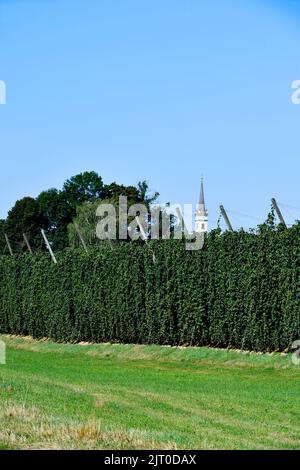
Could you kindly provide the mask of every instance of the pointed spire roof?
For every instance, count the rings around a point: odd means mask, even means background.
[[[201,181],[201,186],[199,200],[197,208],[197,211],[198,215],[204,216],[208,216],[208,212],[205,205],[204,185],[204,180],[202,176]]]
[[[199,201],[199,206],[205,210],[205,200],[204,191],[204,187],[203,176],[201,179],[201,187]]]

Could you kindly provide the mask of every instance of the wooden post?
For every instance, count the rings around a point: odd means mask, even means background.
[[[221,213],[224,219],[226,224],[229,231],[233,232],[233,228],[230,221],[226,211],[223,205],[221,205],[220,208]]]
[[[52,259],[55,265],[56,263],[57,265],[57,261],[54,254],[50,244],[45,233],[44,229],[42,229],[41,232],[45,242],[47,248],[50,253]]]
[[[287,226],[280,209],[275,198],[272,198],[272,205],[280,221],[287,230]]]
[[[23,237],[28,249],[29,252],[32,256],[33,254],[33,252],[27,237],[25,233],[23,233]]]
[[[74,226],[80,240],[85,251],[88,252],[87,246],[83,237],[80,229],[78,225],[78,224],[75,223]]]
[[[6,243],[7,245],[11,256],[13,256],[13,253],[10,242],[6,233],[3,235],[5,235]]]
[[[148,241],[148,238],[140,221],[138,216],[136,216],[136,220],[139,227],[141,233],[144,240],[144,241]]]

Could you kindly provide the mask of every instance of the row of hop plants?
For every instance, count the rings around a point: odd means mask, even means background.
[[[89,248],[87,253],[79,249],[70,249],[57,253],[57,266],[45,254],[0,257],[0,332],[19,335],[30,335],[36,338],[50,338],[56,341],[81,342],[108,342],[225,347],[261,351],[286,351],[300,335],[300,223],[287,230],[263,229],[258,233],[213,231],[206,238],[204,248],[199,251],[186,251],[185,242],[177,240],[127,243],[105,244]],[[152,260],[154,250],[156,262]]]

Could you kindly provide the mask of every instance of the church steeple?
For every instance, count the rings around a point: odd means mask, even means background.
[[[204,212],[206,211],[205,206],[204,186],[203,178],[202,176],[201,181],[201,187],[199,201],[198,208]]]
[[[195,216],[196,226],[195,228],[197,233],[209,232],[208,231],[208,212],[205,205],[204,186],[204,181],[202,176],[201,181],[201,185],[199,201],[196,212]]]

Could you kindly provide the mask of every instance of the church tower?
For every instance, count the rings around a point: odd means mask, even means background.
[[[208,232],[208,212],[205,205],[204,188],[203,177],[201,180],[201,185],[200,196],[195,215],[195,229],[196,233],[204,233]]]

